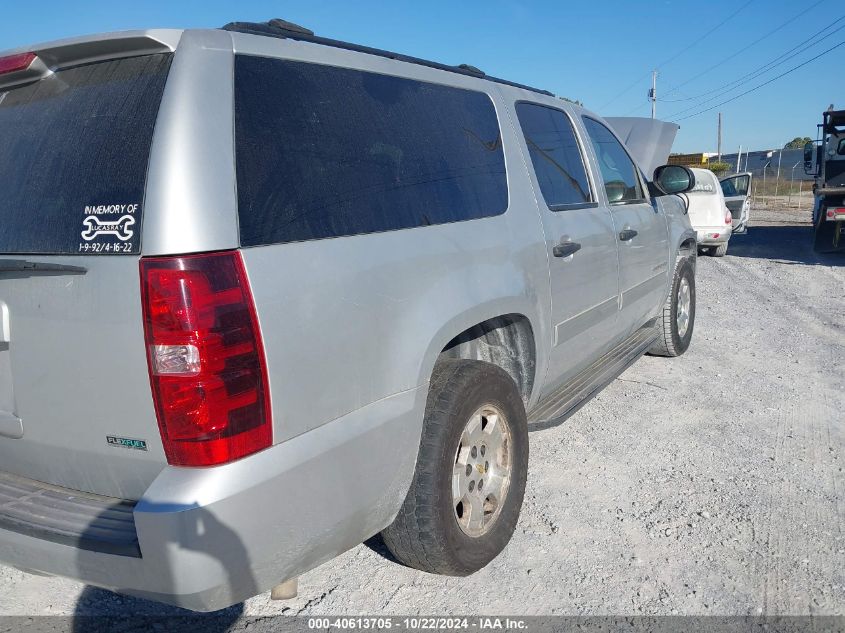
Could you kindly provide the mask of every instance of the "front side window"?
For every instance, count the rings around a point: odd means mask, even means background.
[[[721,181],[721,185],[724,196],[738,196],[747,195],[750,181],[750,177],[747,175],[741,175]]]
[[[592,118],[584,117],[583,121],[597,158],[609,203],[614,204],[628,203],[645,201],[640,181],[637,175],[637,168],[621,144],[607,127]]]
[[[506,172],[498,119],[491,99],[484,93],[380,74],[304,62],[238,55],[235,64],[235,107],[236,157],[241,245],[248,246],[310,240],[387,231],[475,219],[504,213],[508,203]]]
[[[590,189],[581,151],[571,122],[564,112],[559,110],[531,103],[521,102],[516,105],[517,116],[524,135],[536,177],[542,194],[550,209],[557,210],[588,204],[592,202]]]

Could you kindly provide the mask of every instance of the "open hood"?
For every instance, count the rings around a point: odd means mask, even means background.
[[[605,119],[611,126],[624,143],[646,176],[651,179],[653,172],[658,166],[666,164],[679,126],[677,124],[649,118],[637,117],[606,117]]]

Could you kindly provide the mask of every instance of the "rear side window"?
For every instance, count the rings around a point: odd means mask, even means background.
[[[537,179],[543,196],[550,209],[559,210],[585,205],[593,202],[582,155],[572,124],[567,115],[559,110],[525,102],[516,104],[516,111],[526,142]]]
[[[591,118],[584,117],[583,121],[597,158],[602,176],[609,203],[616,204],[639,202],[644,201],[644,196],[638,175],[636,167],[624,148],[606,126]]]
[[[386,231],[468,220],[497,215],[506,211],[508,198],[504,159],[497,116],[490,98],[483,93],[355,70],[293,61],[238,55],[235,64],[236,154],[241,245],[248,246],[308,240]]]
[[[34,83],[5,91],[0,88],[0,254],[119,254],[139,252],[143,194],[154,125],[172,55],[162,54],[99,62],[62,70]]]

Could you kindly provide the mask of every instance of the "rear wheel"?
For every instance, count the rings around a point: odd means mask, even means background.
[[[661,316],[657,320],[655,327],[657,331],[658,338],[649,350],[650,354],[669,357],[677,357],[684,353],[689,346],[693,331],[695,316],[695,282],[694,269],[688,259],[680,259],[676,265],[672,288],[664,306]]]
[[[728,249],[728,243],[726,242],[724,243],[712,248],[710,254],[715,257],[724,257]]]
[[[439,362],[432,377],[415,475],[405,501],[395,520],[382,534],[384,542],[399,561],[411,567],[434,573],[463,576],[481,569],[502,551],[512,537],[521,509],[527,476],[528,446],[526,413],[519,391],[510,376],[497,366],[479,361],[448,360]]]

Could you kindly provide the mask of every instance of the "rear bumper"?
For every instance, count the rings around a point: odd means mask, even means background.
[[[718,245],[728,242],[732,234],[732,227],[729,225],[721,225],[723,226],[696,228],[698,245]],[[718,234],[718,238],[713,236]]]
[[[215,468],[165,468],[134,507],[134,520],[141,556],[135,557],[99,552],[0,528],[0,561],[20,568],[69,577],[112,590],[200,611],[212,611],[232,605],[319,565],[377,533],[391,522],[403,501],[415,466],[427,389],[416,388],[376,402],[325,425],[238,462]]]

